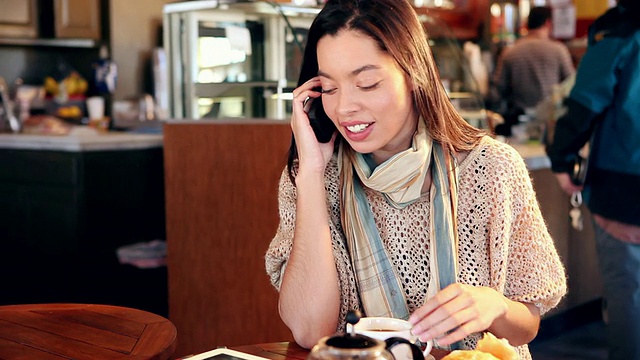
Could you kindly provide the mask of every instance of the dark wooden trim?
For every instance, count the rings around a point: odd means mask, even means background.
[[[289,122],[270,123],[265,121],[251,124],[217,122],[203,123],[173,123],[164,125],[167,238],[167,254],[169,297],[169,316],[180,334],[175,356],[199,353],[218,347],[292,340],[291,333],[280,319],[277,307],[278,294],[271,285],[265,270],[264,254],[279,224],[277,196],[279,179],[285,164],[291,133]]]

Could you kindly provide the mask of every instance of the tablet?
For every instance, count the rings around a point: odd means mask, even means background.
[[[269,360],[269,359],[234,350],[229,349],[225,348],[220,348],[212,350],[189,357],[183,359],[185,360]]]

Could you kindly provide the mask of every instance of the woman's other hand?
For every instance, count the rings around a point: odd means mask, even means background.
[[[465,338],[471,334],[487,330],[495,320],[505,315],[508,309],[504,296],[493,289],[486,287],[478,287],[456,283],[447,287],[426,302],[412,314],[409,320],[413,325],[412,332],[423,341],[437,339],[438,344],[445,346]]]
[[[314,77],[297,88],[293,92],[293,112],[291,120],[291,126],[295,138],[299,161],[299,167],[298,174],[307,171],[311,171],[323,174],[326,165],[330,160],[334,150],[335,134],[328,143],[320,143],[317,139],[310,124],[308,115],[305,109],[306,101],[311,101],[321,96],[321,92],[314,90],[320,86],[320,81],[318,77]]]
[[[409,320],[414,326],[412,332],[423,341],[437,339],[438,344],[445,346],[461,340],[474,333],[485,331],[489,331],[499,338],[506,338],[512,346],[518,346],[529,343],[537,334],[540,322],[540,311],[535,305],[511,300],[492,288],[456,283],[448,286],[430,299],[412,314]]]

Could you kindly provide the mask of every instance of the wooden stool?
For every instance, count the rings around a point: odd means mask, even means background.
[[[43,360],[80,359],[151,359],[166,360],[173,354],[176,344],[176,328],[170,321],[161,316],[140,310],[117,306],[82,304],[32,304],[0,306],[0,359],[39,359]]]

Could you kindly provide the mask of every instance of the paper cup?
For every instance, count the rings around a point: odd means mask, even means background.
[[[89,97],[86,101],[87,109],[90,120],[99,120],[104,118],[105,113],[104,108],[105,110],[105,103],[104,98],[97,96]]]

